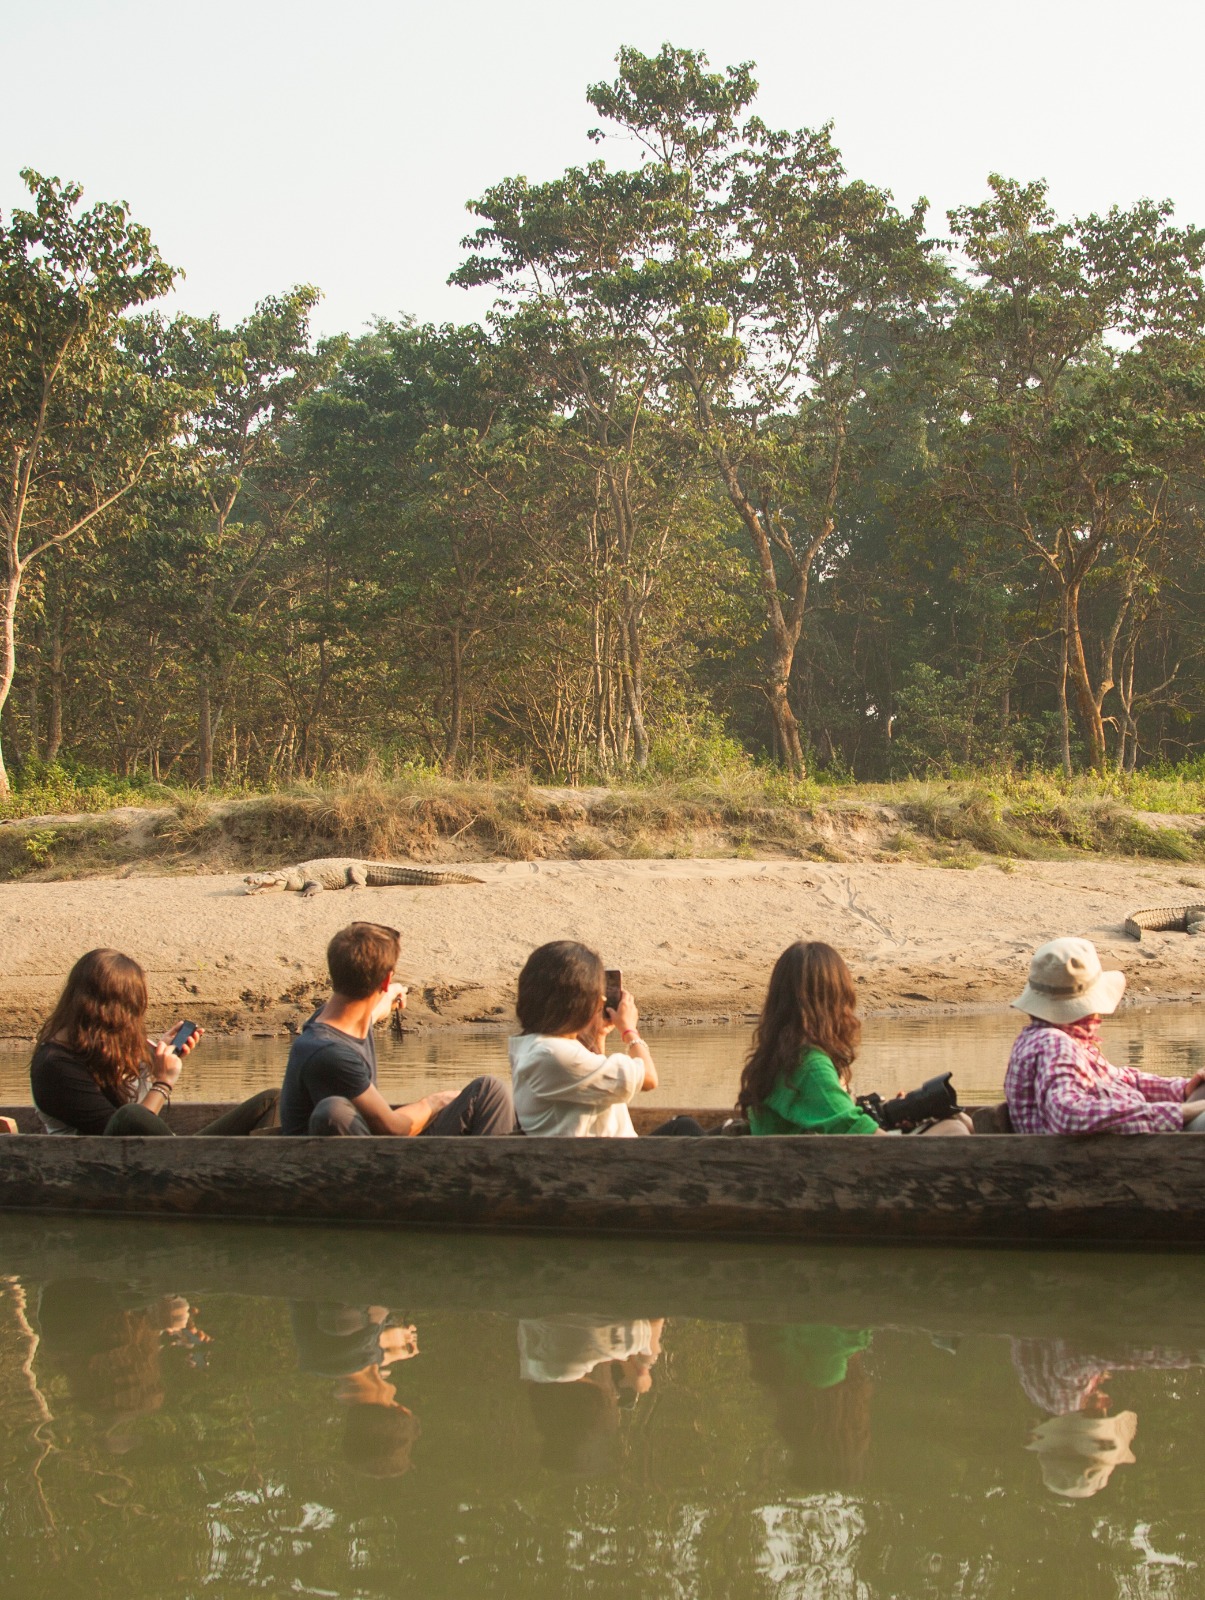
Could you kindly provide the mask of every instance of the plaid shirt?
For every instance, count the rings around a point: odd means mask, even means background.
[[[1145,1133],[1182,1131],[1186,1079],[1161,1077],[1110,1064],[1100,1049],[1098,1019],[1085,1019],[1062,1027],[1035,1020],[1022,1030],[1013,1045],[1005,1078],[1005,1094],[1016,1133],[1085,1134],[1100,1132]]]
[[[1025,1394],[1034,1405],[1052,1415],[1066,1415],[1089,1408],[1103,1383],[1115,1372],[1155,1369],[1190,1369],[1199,1364],[1192,1354],[1167,1347],[1122,1346],[1111,1354],[1090,1352],[1061,1339],[1036,1338],[1028,1339],[1010,1338],[1012,1361]]]

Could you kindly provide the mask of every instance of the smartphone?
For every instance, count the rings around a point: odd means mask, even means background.
[[[173,1053],[179,1054],[181,1050],[198,1031],[198,1026],[195,1022],[184,1021],[170,1042],[170,1048]]]
[[[617,1011],[621,998],[623,986],[621,969],[605,969],[605,978],[606,1008],[612,1012]]]

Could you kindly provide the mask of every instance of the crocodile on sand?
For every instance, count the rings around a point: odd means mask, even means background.
[[[1181,932],[1193,935],[1205,935],[1205,904],[1190,904],[1181,906],[1158,907],[1135,911],[1127,917],[1124,924],[1126,933],[1140,941],[1143,931],[1158,932]]]
[[[480,884],[485,880],[459,873],[348,858],[324,858],[306,862],[292,867],[245,875],[248,894],[278,889],[299,892],[307,898],[323,891],[357,887],[409,886],[437,886],[445,884]]]

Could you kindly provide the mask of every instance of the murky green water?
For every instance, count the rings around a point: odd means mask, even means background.
[[[46,1222],[0,1217],[0,1590],[5,1596],[172,1597],[613,1596],[790,1597],[794,1600],[1105,1600],[1194,1600],[1204,1592],[1205,1274],[1194,1257],[895,1251],[515,1240],[173,1223]]]
[[[858,1092],[874,1089],[886,1094],[914,1087],[933,1074],[951,1070],[963,1103],[971,1105],[1000,1099],[1010,1045],[1023,1020],[1016,1012],[1005,1008],[980,1015],[870,1018],[854,1074]],[[662,1086],[641,1103],[645,1105],[732,1106],[751,1030],[747,1025],[653,1027],[647,1033],[658,1063]],[[506,1034],[499,1031],[446,1031],[395,1038],[382,1028],[377,1034],[382,1089],[397,1100],[415,1097],[432,1088],[461,1083],[484,1071],[507,1075]],[[1105,1022],[1104,1035],[1113,1060],[1167,1075],[1189,1075],[1205,1063],[1205,1006],[1172,1004],[1129,1008]],[[289,1039],[209,1036],[188,1063],[177,1099],[234,1100],[281,1081]],[[28,1103],[29,1045],[0,1044],[0,1104]]]

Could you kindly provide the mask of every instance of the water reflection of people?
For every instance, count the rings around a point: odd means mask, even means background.
[[[419,1353],[415,1326],[398,1322],[386,1307],[306,1302],[292,1306],[292,1324],[301,1370],[339,1379],[334,1394],[347,1407],[343,1447],[345,1459],[356,1470],[370,1477],[399,1477],[411,1469],[411,1451],[422,1430],[416,1416],[396,1399],[396,1386],[388,1380],[388,1370],[394,1363],[415,1357]]]
[[[1135,1463],[1131,1446],[1139,1423],[1135,1412],[1126,1410],[1110,1416],[1112,1400],[1103,1387],[1113,1372],[1121,1370],[1184,1369],[1199,1363],[1184,1353],[1167,1347],[1125,1347],[1106,1357],[1063,1340],[1050,1338],[1014,1339],[1010,1341],[1013,1364],[1025,1394],[1037,1408],[1048,1413],[1047,1420],[1035,1425],[1025,1448],[1039,1455],[1044,1484],[1053,1492],[1067,1498],[1088,1498],[1103,1490],[1116,1467]]]
[[[660,1355],[664,1318],[615,1322],[588,1315],[567,1314],[544,1319],[522,1319],[518,1329],[520,1376],[528,1392],[533,1417],[542,1439],[541,1463],[552,1470],[592,1477],[615,1469],[617,1462],[621,1411],[633,1407],[653,1386],[652,1370]]]
[[[148,1302],[134,1302],[115,1285],[87,1279],[54,1281],[43,1288],[37,1313],[42,1358],[65,1375],[72,1402],[105,1424],[104,1443],[112,1453],[125,1453],[137,1442],[132,1423],[159,1410],[165,1398],[161,1353],[166,1343],[185,1347],[193,1364],[201,1360],[201,1347],[209,1337],[195,1325],[195,1310],[183,1296],[165,1295]]]
[[[864,1478],[870,1452],[872,1382],[863,1362],[871,1343],[871,1332],[821,1324],[752,1324],[745,1328],[753,1378],[773,1397],[776,1427],[790,1453],[791,1476],[799,1487],[818,1490],[855,1487]]]

